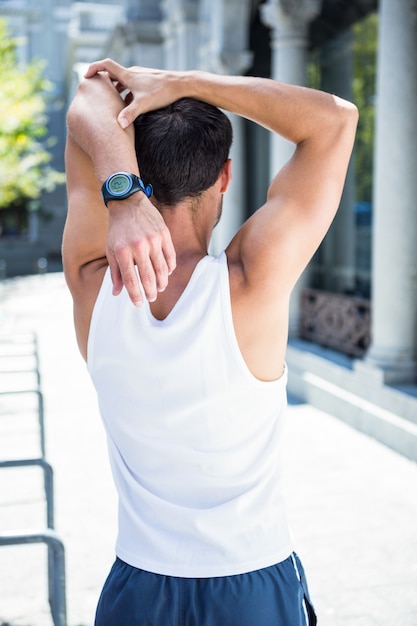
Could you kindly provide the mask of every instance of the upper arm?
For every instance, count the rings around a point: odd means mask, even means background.
[[[64,230],[62,252],[65,277],[73,298],[75,330],[80,351],[83,357],[87,359],[87,344],[92,312],[107,265],[106,252],[107,214],[101,198],[100,186],[95,175],[91,160],[86,153],[68,136],[65,155],[66,161],[68,212]]]
[[[327,232],[339,205],[353,144],[356,121],[353,107],[342,123],[323,136],[298,144],[292,157],[274,178],[269,188],[266,203],[247,220],[230,244],[228,253],[240,262],[247,284],[264,293],[279,287],[281,295],[288,295]]]
[[[68,135],[65,154],[66,166],[68,206],[68,212],[64,231],[62,252],[65,275],[71,290],[76,289],[78,283],[82,277],[83,270],[90,264],[96,261],[104,265],[106,264],[106,239],[108,224],[108,216],[101,195],[100,185],[96,177],[91,159]]]

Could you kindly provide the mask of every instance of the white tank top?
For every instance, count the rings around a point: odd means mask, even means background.
[[[107,270],[93,313],[88,346],[88,367],[98,395],[100,410],[107,434],[111,466],[119,498],[119,528],[116,554],[128,564],[151,572],[182,577],[208,577],[238,574],[269,566],[287,558],[293,550],[281,493],[281,452],[282,424],[286,406],[286,370],[280,380],[262,383],[251,374],[240,352],[235,335],[232,318],[227,260],[224,252],[218,257],[206,256],[197,265],[187,286],[169,315],[162,322],[153,316],[148,303],[138,308],[132,305],[125,290],[117,297],[112,296],[110,274]]]

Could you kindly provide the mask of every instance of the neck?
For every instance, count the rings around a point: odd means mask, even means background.
[[[194,259],[197,261],[207,254],[214,224],[210,221],[211,210],[202,203],[197,204],[189,201],[185,201],[173,207],[167,208],[161,207],[159,209],[170,232],[173,243],[177,256],[177,263],[187,259],[189,260]]]

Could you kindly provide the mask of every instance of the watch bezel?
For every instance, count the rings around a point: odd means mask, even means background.
[[[133,175],[126,172],[117,172],[109,177],[105,182],[105,186],[106,190],[111,197],[119,198],[123,197],[131,191],[134,185],[134,180]],[[120,192],[115,192],[110,186],[115,178],[123,178],[127,180],[128,184],[127,188]]]

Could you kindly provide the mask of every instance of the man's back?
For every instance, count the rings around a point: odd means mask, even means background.
[[[94,312],[90,331],[88,367],[97,391],[101,412],[108,437],[111,463],[119,494],[119,531],[117,553],[126,563],[146,570],[173,576],[200,577],[232,575],[269,566],[288,557],[292,550],[281,494],[281,435],[286,403],[286,371],[277,381],[261,382],[252,375],[243,359],[234,333],[226,256],[224,252],[217,258],[206,256],[200,261],[174,308],[164,320],[155,319],[147,302],[140,309],[132,307],[126,293],[117,298],[112,297],[110,275],[106,274]]]

